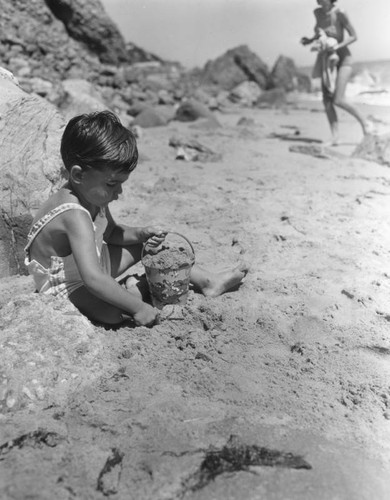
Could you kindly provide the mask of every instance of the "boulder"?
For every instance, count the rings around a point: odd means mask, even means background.
[[[158,110],[158,109],[150,107],[146,107],[139,113],[137,115],[131,123],[131,126],[138,126],[143,128],[147,128],[163,126],[167,125],[169,119],[165,113]]]
[[[249,80],[257,83],[262,90],[268,87],[270,74],[267,66],[255,53],[251,52],[245,44],[236,48],[230,50],[220,57],[212,61],[207,62],[200,76],[200,80],[202,85],[214,84],[226,90],[231,90],[242,82]]]
[[[109,106],[104,102],[103,98],[94,85],[82,79],[65,79],[59,86],[58,91],[57,106],[61,111],[67,121],[72,117],[80,114],[106,110]]]
[[[162,89],[163,90],[158,91],[157,95],[158,97],[158,103],[164,105],[173,105],[175,102],[175,100],[172,94],[166,90]]]
[[[174,119],[178,121],[185,122],[189,122],[194,121],[200,118],[206,118],[218,122],[213,113],[209,109],[209,108],[200,102],[193,99],[189,99],[181,104],[176,111]]]
[[[35,211],[44,199],[57,189],[63,180],[62,173],[62,161],[60,155],[60,139],[65,122],[55,107],[39,96],[25,93],[12,79],[0,78],[0,147],[1,151],[0,164],[0,255],[2,262],[0,269],[0,278],[25,271],[23,260],[23,250],[27,228]]]
[[[311,81],[309,76],[303,73],[298,71],[294,62],[292,59],[284,56],[279,56],[271,72],[272,87],[282,88],[287,91],[291,91],[296,90],[304,92],[310,92],[311,88]]]
[[[35,77],[30,78],[30,77],[19,77],[19,82],[21,86],[26,92],[30,93],[34,93],[42,97],[50,99],[51,95],[53,92],[54,87],[53,83],[47,80],[41,78]]]
[[[257,83],[251,81],[243,82],[233,89],[229,94],[229,100],[234,103],[243,106],[247,106],[251,107],[258,99],[262,93],[262,91]]]
[[[0,207],[0,277],[16,275],[23,275],[28,274],[24,264],[24,248],[26,244],[26,239],[33,217],[29,213],[18,216],[14,216],[10,215]]]

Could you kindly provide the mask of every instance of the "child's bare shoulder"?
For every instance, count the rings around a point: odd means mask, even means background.
[[[341,9],[340,7],[335,7],[335,9],[334,11],[336,16],[341,19],[344,20],[344,19],[348,19],[348,17],[347,13],[345,9]]]
[[[34,218],[34,222],[35,222],[48,214],[53,211],[64,205],[70,204],[74,205],[78,205],[82,208],[78,200],[75,196],[70,193],[68,189],[61,188],[61,189],[53,194],[41,205]],[[61,216],[66,216],[68,212],[64,210]]]

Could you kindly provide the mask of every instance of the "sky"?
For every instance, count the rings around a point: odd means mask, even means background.
[[[298,43],[302,36],[312,36],[314,24],[313,10],[317,5],[316,0],[101,0],[105,10],[118,27],[125,39],[166,60],[181,62],[186,68],[201,67],[207,62],[240,45],[245,44],[265,62],[271,67],[279,55],[291,57],[298,66],[307,66],[312,64],[315,57],[308,47],[304,47]],[[355,61],[390,60],[390,0],[339,0],[339,6],[345,9],[358,35],[358,41],[351,46]]]

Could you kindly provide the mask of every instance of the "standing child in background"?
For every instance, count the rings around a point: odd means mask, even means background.
[[[113,113],[105,111],[73,117],[67,124],[61,142],[61,155],[68,174],[68,181],[41,206],[33,222],[26,248],[26,265],[34,280],[38,292],[68,298],[84,314],[92,320],[108,324],[119,324],[128,317],[132,317],[136,325],[152,326],[156,320],[159,311],[144,301],[137,288],[125,289],[114,279],[140,260],[143,243],[147,242],[149,246],[156,247],[162,243],[167,231],[152,226],[142,227],[129,227],[115,222],[108,207],[109,203],[117,199],[122,190],[122,186],[136,166],[138,159],[137,145],[133,134],[123,126]],[[206,296],[217,296],[240,284],[248,269],[242,265],[230,271],[212,274],[194,265],[191,274],[191,282]]]
[[[331,145],[338,145],[338,119],[335,107],[336,106],[346,111],[356,118],[360,124],[364,135],[368,134],[368,124],[352,104],[347,101],[345,94],[347,84],[352,72],[352,57],[348,46],[357,40],[356,32],[350,21],[346,12],[338,7],[335,0],[316,0],[320,7],[314,10],[314,14],[316,21],[314,32],[314,36],[311,38],[304,37],[300,40],[303,45],[307,45],[320,38],[321,33],[325,33],[327,37],[334,38],[337,42],[324,50],[330,55],[335,53],[338,57],[337,72],[334,87],[330,89],[327,78],[328,72],[326,67],[327,59],[322,51],[319,53],[313,71],[312,78],[321,77],[323,100],[327,117],[330,125],[332,136]],[[349,36],[344,36],[345,30]]]

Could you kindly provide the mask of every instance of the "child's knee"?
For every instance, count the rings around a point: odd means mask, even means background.
[[[96,315],[99,316],[96,320],[105,324],[115,326],[113,325],[118,325],[122,323],[123,321],[123,315],[120,310],[114,308],[110,309],[103,312],[103,310],[100,314]]]
[[[344,99],[337,96],[335,96],[334,99],[334,105],[339,107],[343,107],[345,104],[345,103]]]
[[[332,107],[334,103],[333,100],[333,96],[330,96],[325,93],[323,93],[322,100],[325,107],[325,108],[330,107]]]

